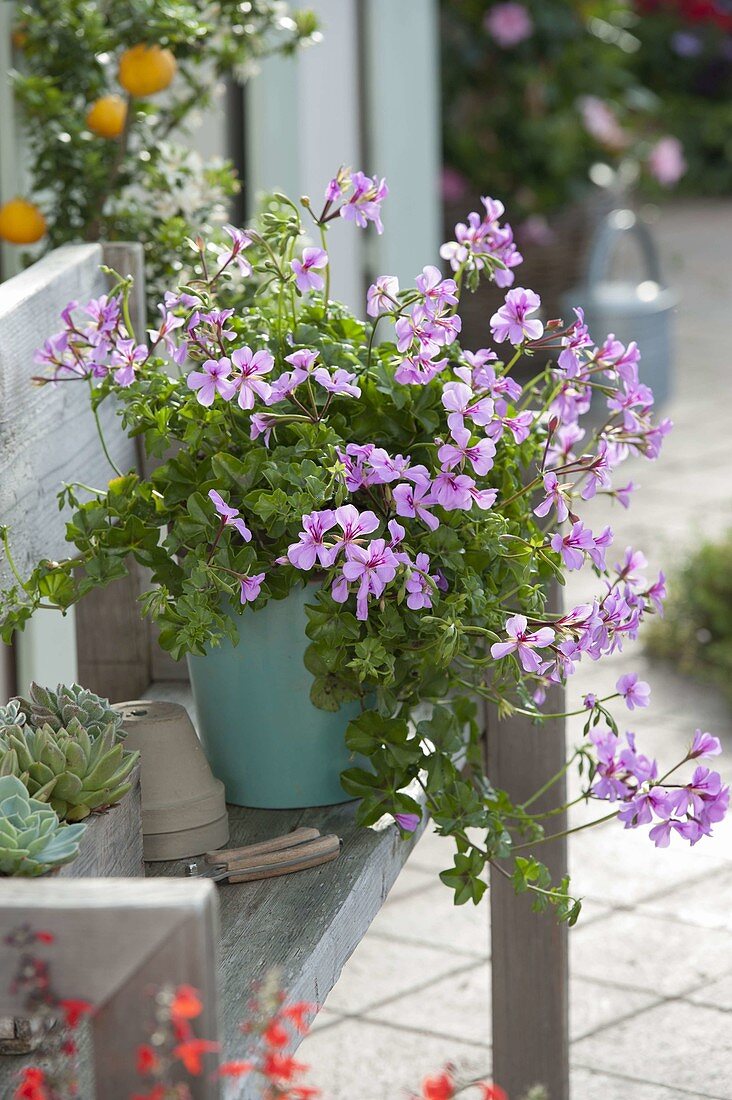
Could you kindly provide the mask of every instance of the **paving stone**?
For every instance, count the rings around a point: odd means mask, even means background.
[[[311,1034],[299,1049],[298,1058],[312,1067],[312,1082],[320,1088],[326,1100],[397,1100],[411,1091],[416,1092],[425,1076],[436,1072],[449,1061],[454,1063],[465,1080],[490,1076],[490,1048],[471,1045],[452,1038],[444,1039],[410,1030],[359,1019],[345,1020],[333,1027]]]
[[[570,837],[569,860],[573,889],[581,896],[588,896],[615,906],[627,906],[698,880],[704,875],[708,876],[704,889],[713,889],[714,873],[728,870],[732,832],[732,818],[716,826],[714,838],[706,838],[693,848],[685,844],[672,844],[666,849],[656,849],[647,836],[648,829],[625,830],[616,820]]]
[[[732,935],[713,929],[700,930],[693,926],[633,911],[615,914],[607,919],[584,928],[578,925],[570,933],[570,970],[575,975],[669,996],[677,995],[719,976],[720,960],[730,960],[732,953]]]
[[[349,1014],[357,1014],[384,1001],[418,988],[446,974],[465,967],[469,960],[445,951],[416,944],[398,942],[375,936],[365,936],[348,962],[337,984],[329,996],[327,1006],[332,1010]]]
[[[417,993],[411,993],[369,1011],[365,1018],[398,1025],[408,1022],[419,1030],[443,1036],[480,1043],[490,1039],[491,1018],[490,973],[485,965],[479,964],[461,973],[444,978]],[[645,1009],[656,1002],[658,998],[650,993],[628,990],[578,978],[572,981],[570,995],[572,1038],[579,1038],[632,1013]]]
[[[431,878],[431,885],[417,896],[409,895],[384,906],[370,928],[373,934],[403,941],[437,947],[443,950],[470,957],[487,957],[489,950],[489,909],[488,904],[455,906],[453,901],[454,893],[443,884]]]
[[[720,1009],[726,1012],[732,1013],[732,973],[728,973],[719,979],[710,981],[701,988],[688,995],[686,999],[696,1004],[701,1004]]]
[[[732,933],[732,860],[729,860],[729,870],[715,876],[711,881],[707,878],[703,878],[689,885],[675,889],[659,898],[640,904],[637,910],[642,913],[661,914],[704,928],[718,929]]]
[[[394,901],[413,894],[430,886],[434,880],[434,876],[420,867],[412,865],[412,857],[402,869],[388,896],[385,905],[389,905]]]
[[[434,875],[452,864],[454,849],[454,842],[449,838],[440,836],[429,824],[410,856],[408,866],[416,868]]]
[[[329,1005],[321,1008],[312,1022],[309,1030],[309,1034],[333,1026],[344,1018],[342,1014],[331,1010]]]
[[[366,1018],[397,1026],[405,1024],[424,1032],[478,1044],[491,1042],[490,972],[486,964],[479,964],[458,974],[439,980],[420,992],[408,994],[368,1012]]]
[[[571,1082],[572,1096],[580,1100],[689,1100],[693,1096],[694,1100],[705,1100],[697,1090],[690,1094],[688,1090],[681,1091],[666,1085],[648,1085],[638,1080],[598,1073],[582,1067],[573,1066],[571,1070]]]
[[[622,1018],[647,1008],[658,1001],[657,995],[649,992],[626,989],[604,983],[573,977],[570,983],[570,1039],[574,1041],[593,1033]]]
[[[577,1064],[589,1066],[600,1071],[613,1072],[653,1084],[687,1090],[694,1097],[708,1096],[728,1100],[732,1078],[732,1029],[729,1025],[729,1017],[713,1009],[677,1001],[673,1001],[652,1008],[631,1020],[609,1028],[595,1036],[577,1042],[573,1048],[573,1059]],[[628,1092],[635,1100],[635,1092]]]

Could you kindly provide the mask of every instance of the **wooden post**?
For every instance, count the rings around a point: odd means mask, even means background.
[[[553,910],[540,914],[533,912],[528,894],[516,895],[511,884],[498,871],[492,870],[490,884],[492,987],[493,1079],[513,1097],[520,1098],[536,1083],[545,1086],[549,1100],[569,1100],[568,931],[566,923],[559,923]],[[506,790],[515,802],[525,801],[561,769],[566,760],[565,719],[552,719],[538,724],[520,714],[500,723],[494,706],[488,706],[485,713],[488,774],[495,787]],[[537,846],[537,855],[547,866],[555,883],[567,873],[567,837]],[[566,803],[566,783],[564,778],[532,806],[536,813]],[[546,713],[558,713],[564,710],[564,689],[557,687],[548,693]],[[550,818],[552,834],[567,828],[566,812]],[[553,594],[555,607],[560,598]]]
[[[148,624],[143,620],[137,598],[146,588],[146,579],[143,570],[130,561],[130,575],[106,588],[93,590],[76,607],[76,641],[79,683],[114,701],[121,701],[141,696],[152,678],[150,633]],[[104,242],[102,255],[103,263],[123,276],[131,275],[134,280],[129,302],[131,322],[138,342],[144,342],[147,324],[145,290],[144,251],[141,244],[134,242]],[[120,434],[121,428],[115,422],[114,431]],[[138,453],[138,467],[142,460]]]

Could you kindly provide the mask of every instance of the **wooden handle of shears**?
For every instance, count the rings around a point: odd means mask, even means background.
[[[317,828],[309,827],[300,827],[287,834],[238,848],[218,850],[207,852],[204,857],[205,861],[210,864],[231,864],[235,861],[253,856],[257,856],[291,848],[320,837],[320,833]]]
[[[340,837],[329,835],[298,846],[295,850],[286,850],[273,853],[264,859],[258,858],[241,861],[229,865],[228,882],[239,883],[274,877],[319,866],[338,857],[341,847]]]

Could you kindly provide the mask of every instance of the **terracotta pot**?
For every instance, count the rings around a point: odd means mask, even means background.
[[[177,703],[149,700],[137,700],[114,705],[123,715],[127,746],[141,753],[142,815],[144,858],[150,861],[187,858],[227,844],[229,832],[223,784],[213,775],[196,732],[185,708]]]

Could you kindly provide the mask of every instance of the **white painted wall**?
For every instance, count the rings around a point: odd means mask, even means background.
[[[0,203],[13,197],[22,190],[17,121],[13,101],[12,89],[9,72],[12,67],[11,29],[13,12],[15,7],[13,0],[0,0]],[[19,252],[17,247],[0,242],[0,255],[3,273],[6,277],[20,271]]]
[[[440,231],[439,164],[439,85],[437,0],[315,0],[311,5],[320,18],[324,40],[290,59],[269,59],[247,91],[248,185],[253,193],[280,188],[295,196],[306,192],[318,201],[329,178],[342,163],[386,178],[391,192],[383,207],[385,235],[355,232],[351,226],[333,226],[329,235],[333,294],[361,313],[366,280],[378,273],[396,274],[407,284],[427,262],[436,262]],[[365,56],[364,84],[361,88],[359,55]],[[364,41],[359,41],[360,27],[364,27]]]
[[[365,0],[318,0],[310,4],[320,19],[324,40],[293,57],[267,59],[258,75],[247,88],[247,119],[246,124],[248,171],[246,183],[251,199],[263,192],[280,189],[293,197],[309,194],[317,211],[328,181],[342,164],[360,169],[359,77],[357,19],[357,4]],[[332,294],[358,310],[363,298],[364,236],[345,226],[333,224],[328,238]]]

